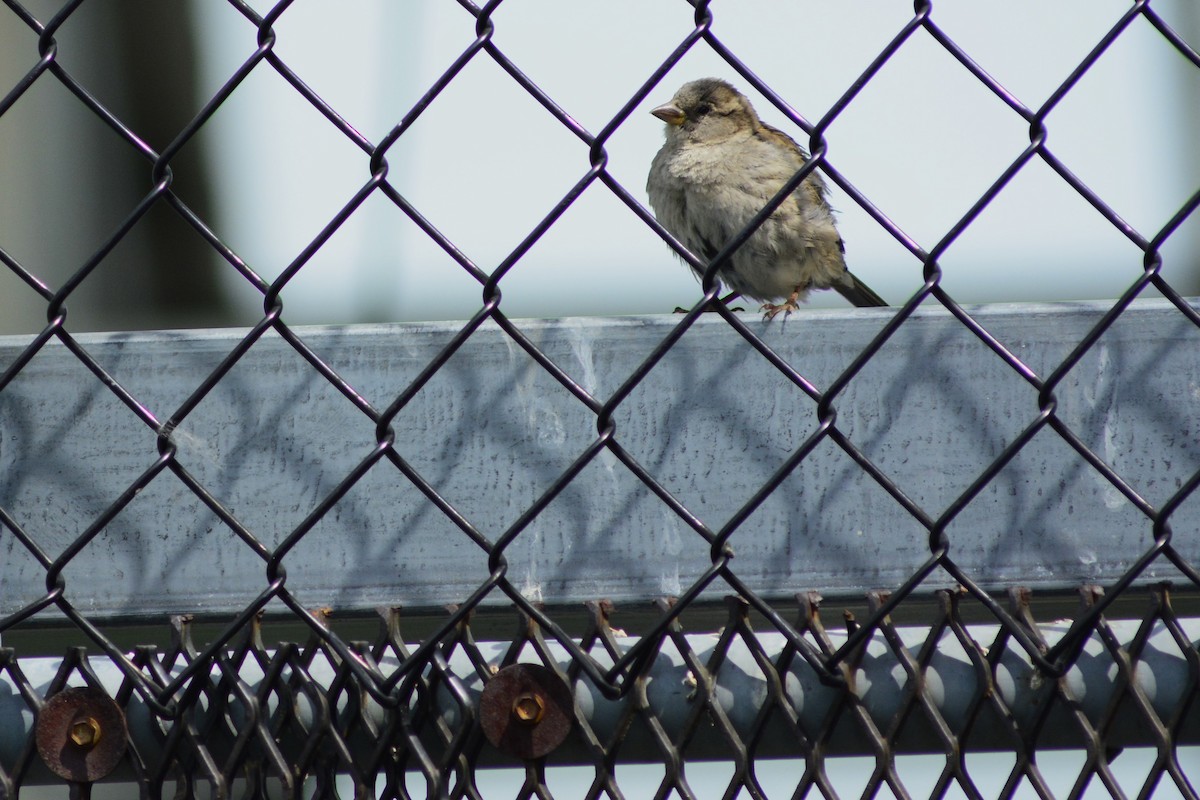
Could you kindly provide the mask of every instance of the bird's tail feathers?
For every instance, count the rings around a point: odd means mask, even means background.
[[[833,288],[856,307],[885,307],[890,305],[869,287],[850,272],[846,270],[843,280],[834,284]]]

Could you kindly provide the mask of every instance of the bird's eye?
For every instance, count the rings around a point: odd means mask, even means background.
[[[697,104],[694,110],[696,116],[702,116],[710,113],[713,109],[712,103],[702,102]]]

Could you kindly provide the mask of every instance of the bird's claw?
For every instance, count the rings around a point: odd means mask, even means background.
[[[769,321],[773,319],[780,313],[785,313],[785,317],[800,308],[797,303],[790,300],[780,304],[764,303],[759,309],[764,312],[764,321]]]

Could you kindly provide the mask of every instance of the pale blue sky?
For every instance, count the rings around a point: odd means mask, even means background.
[[[929,250],[1028,144],[1028,125],[975,79],[924,31],[919,30],[828,131],[830,161],[920,245]],[[484,53],[477,56],[389,152],[390,181],[481,267],[493,270],[588,169],[587,147],[551,118]],[[1049,147],[1142,234],[1152,236],[1200,184],[1195,148],[1200,75],[1140,18],[1047,118]],[[204,132],[223,193],[218,228],[255,269],[272,276],[282,270],[368,177],[368,160],[265,64],[255,71]],[[945,287],[965,302],[1115,297],[1138,276],[1142,254],[1037,158],[944,255]],[[293,5],[278,22],[276,53],[353,126],[372,141],[379,141],[474,38],[474,20],[457,4],[356,3],[352,14],[331,15],[328,1]],[[602,15],[586,4],[524,0],[501,5],[495,16],[495,44],[588,130],[597,133],[691,29],[691,8],[684,2],[611,2]],[[504,307],[511,317],[657,313],[697,299],[698,285],[661,242],[598,181],[503,280]],[[326,244],[283,295],[290,322],[466,318],[480,306],[480,288],[385,198],[376,195]],[[911,15],[910,3],[818,4],[753,0],[713,4],[714,32],[805,117],[819,119]],[[1024,0],[1005,4],[937,3],[934,20],[1026,106],[1039,107],[1128,6],[1119,0],[1071,0],[1048,5]],[[708,46],[700,42],[608,142],[609,170],[643,204],[646,166],[661,142],[661,123],[646,113],[688,79],[714,74],[749,88]],[[894,304],[907,299],[920,283],[920,264],[843,192],[833,195],[853,270]],[[205,88],[215,90],[253,49],[255,30],[228,5],[206,5]],[[1192,218],[1165,246],[1166,274],[1196,293],[1200,222]],[[808,137],[752,92],[760,114],[804,142]],[[1186,32],[1182,2],[1156,4],[1156,9]],[[261,301],[231,273],[229,289],[254,307]],[[837,307],[845,302],[829,293],[812,303]]]

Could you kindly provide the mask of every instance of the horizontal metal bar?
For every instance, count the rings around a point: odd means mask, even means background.
[[[630,705],[646,702],[644,713],[657,719],[668,737],[677,744],[697,703],[704,703],[705,695],[674,645],[666,644],[646,677],[646,690],[608,701],[582,679],[574,687],[577,712],[602,742],[612,741]],[[711,695],[742,741],[756,740],[756,758],[801,758],[803,743],[777,712],[759,737],[751,737],[759,712],[777,696],[744,642],[734,640],[714,677]],[[295,699],[285,711],[278,708],[279,691],[260,692],[263,674],[255,658],[245,659],[238,675],[265,704],[256,717],[217,687],[223,679],[217,666],[211,671],[213,691],[234,705],[220,708],[234,726],[252,717],[272,720],[273,728],[292,732],[276,742],[290,763],[308,740],[314,724],[312,696],[296,684],[285,695]],[[923,677],[926,695],[955,735],[961,736],[979,690],[977,671],[956,638],[944,636]],[[1194,692],[1187,659],[1161,624],[1149,639],[1137,663],[1135,678],[1159,716],[1167,720]],[[880,633],[870,643],[853,680],[854,691],[879,731],[887,734],[910,686],[906,673]],[[1064,679],[1076,708],[1096,727],[1109,711],[1120,686],[1116,664],[1095,635]],[[994,691],[1013,713],[1013,721],[1022,735],[1031,732],[1050,680],[1039,674],[1020,651],[1006,650],[994,673]],[[795,711],[800,730],[815,738],[832,706],[839,701],[838,690],[824,685],[803,659],[795,658],[781,677],[785,689],[779,698]],[[10,769],[33,731],[33,718],[16,685],[0,677],[0,765]],[[1067,703],[1058,701],[1036,734],[1036,749],[1084,748],[1086,740]],[[162,756],[162,729],[135,693],[126,711],[131,741],[148,764],[154,765]],[[1150,730],[1130,702],[1124,702],[1105,734],[1105,747],[1157,746]],[[897,754],[946,752],[919,709],[889,742]],[[875,742],[847,711],[842,721],[822,744],[828,756],[872,754]],[[688,760],[728,760],[734,756],[719,726],[707,721],[697,727],[687,746]],[[1013,751],[1013,733],[993,715],[986,714],[970,731],[970,751]],[[642,723],[629,726],[621,746],[621,763],[654,762],[666,759]],[[203,741],[219,762],[232,743],[228,725],[207,726],[208,703],[187,717],[197,730],[211,731]],[[465,684],[472,708],[477,708],[483,682],[461,647],[450,660],[450,671]],[[358,709],[332,695],[331,706],[338,706],[337,730],[358,732],[348,738],[351,748],[369,752],[377,743],[347,716]],[[60,665],[57,658],[22,659],[23,674],[43,696]],[[431,692],[449,732],[459,731],[466,720],[446,691]],[[306,667],[317,692],[327,692],[337,670],[322,653]],[[551,756],[555,763],[591,763],[592,755],[576,735]],[[109,695],[115,695],[123,680],[119,671],[104,658],[90,663]],[[1191,714],[1172,739],[1176,746],[1200,744],[1200,717]],[[708,663],[719,636],[696,634],[685,637],[701,663]],[[900,637],[913,659],[929,634],[925,628],[897,628]],[[779,634],[758,632],[755,639],[773,663],[787,644]],[[1110,626],[1123,648],[1134,638],[1140,622],[1115,620]],[[487,662],[498,666],[511,645],[506,642],[478,643]],[[514,760],[485,745],[478,766],[513,765]],[[968,626],[972,638],[984,648],[996,638],[996,626]],[[364,714],[382,728],[387,712],[367,698]],[[1200,618],[1179,620],[1190,642],[1200,641]],[[1065,623],[1040,627],[1051,644],[1069,628]],[[57,781],[38,763],[25,782]],[[550,644],[550,652],[564,671],[570,664],[568,656],[557,644]],[[423,744],[436,755],[443,745],[430,735]],[[379,665],[385,674],[397,664],[387,658]],[[279,679],[286,682],[294,677],[286,666]],[[836,646],[845,636],[831,633]],[[624,638],[621,645],[631,647],[635,640]]]
[[[396,450],[477,529],[494,542],[596,438],[596,417],[495,325],[478,330],[395,418]],[[616,441],[712,530],[719,529],[818,427],[815,404],[713,314],[694,325],[615,412]],[[932,519],[941,515],[1039,412],[1038,392],[944,310],[919,310],[833,401],[838,429]],[[268,332],[173,431],[178,462],[268,548],[276,545],[376,447],[375,424],[279,337]],[[37,354],[0,395],[0,504],[51,557],[63,551],[158,457],[155,435],[62,345],[52,343]],[[1052,430],[1045,428],[946,529],[952,559],[981,585],[995,591],[1017,584],[1044,590],[1114,582],[1153,542],[1150,521]],[[832,598],[897,586],[929,557],[927,530],[839,447],[825,438],[732,537],[732,568],[746,585],[770,599],[813,588]],[[1162,505],[1200,466],[1192,417],[1200,390],[1200,351],[1192,325],[1165,301],[1141,301],[1128,310],[1056,388],[1056,415],[1151,504]],[[605,449],[506,549],[508,579],[531,597],[562,604],[600,597],[627,602],[683,592],[711,564],[707,543]],[[488,578],[488,556],[386,460],[376,464],[283,560],[288,588],[308,605],[362,610],[385,604],[430,608],[461,601]],[[83,613],[108,618],[237,612],[268,586],[264,561],[168,470],[159,474],[65,569],[66,598]],[[168,419],[243,336],[240,330],[80,335],[86,350],[159,421]],[[298,328],[298,335],[376,409],[385,409],[461,327],[457,323]],[[517,326],[592,397],[606,401],[680,318],[519,320]],[[767,324],[748,314],[751,328],[818,388],[829,386],[895,313],[885,310],[806,311]],[[1106,310],[1103,303],[971,307],[972,315],[1038,375],[1048,376]],[[45,597],[45,570],[0,524],[0,613],[11,613]],[[1200,563],[1197,504],[1189,501],[1173,514],[1174,545],[1193,564]],[[1177,578],[1178,571],[1161,558],[1139,576],[1139,584]],[[16,360],[29,338],[2,337],[0,370]],[[947,588],[950,576],[935,571],[926,587]],[[708,594],[717,598],[730,590],[719,579]],[[498,591],[483,602],[506,603]]]

